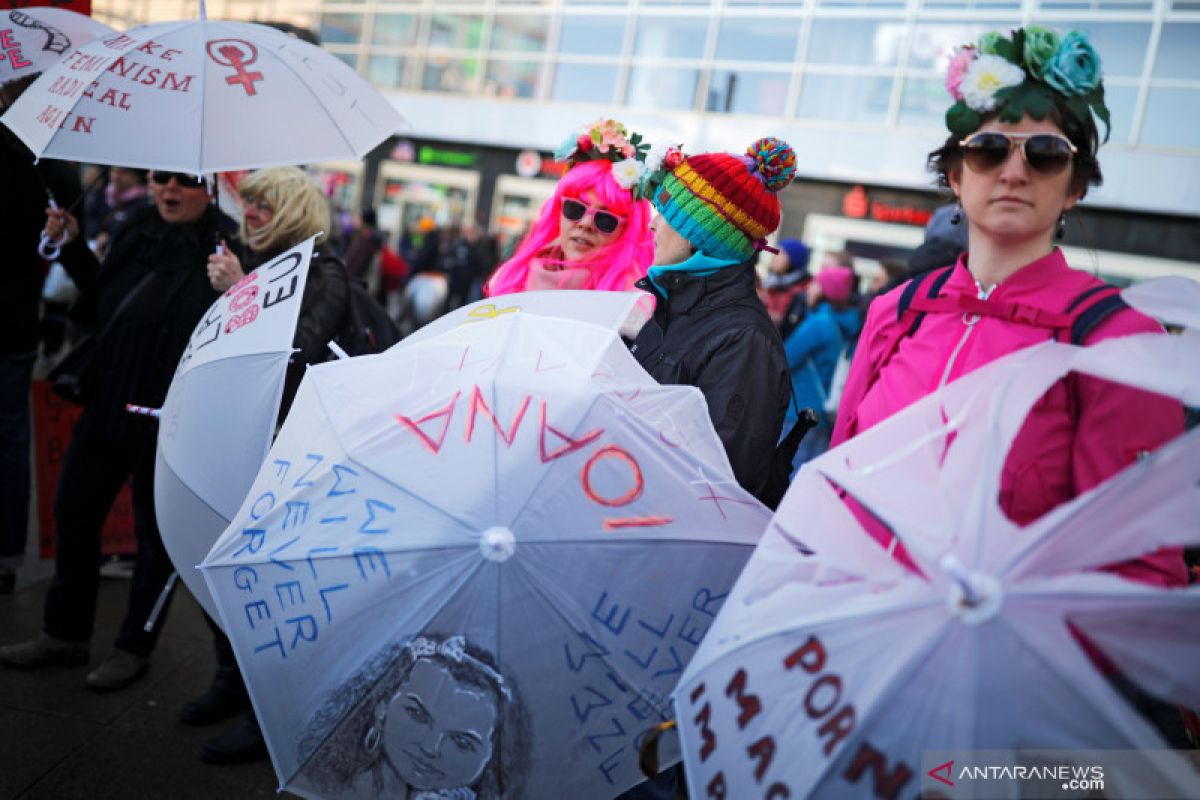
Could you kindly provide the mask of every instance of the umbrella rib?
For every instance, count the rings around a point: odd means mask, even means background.
[[[1055,666],[1054,661],[1044,655],[1041,645],[1024,634],[1019,626],[1013,625],[1011,620],[1001,617],[999,621],[1017,638],[1025,644],[1031,654],[1049,671],[1058,677],[1078,701],[1086,703],[1105,717],[1115,730],[1124,731],[1123,722],[1114,722],[1107,713],[1103,705],[1087,702],[1092,699],[1079,690],[1079,682],[1072,677],[1064,674]],[[1115,689],[1111,688],[1087,655],[1080,644],[1069,632],[1064,623],[1061,630],[1064,644],[1072,648],[1077,660],[1086,659],[1093,675],[1103,681],[1108,692],[1120,701],[1124,702],[1117,693]],[[1126,742],[1132,744],[1130,737],[1125,736]],[[1143,742],[1138,746],[1144,746]]]
[[[518,521],[528,508],[533,499],[540,495],[540,490],[544,484],[548,481],[552,473],[558,472],[553,467],[543,471],[542,475],[538,481],[530,490],[521,506],[513,515],[511,520],[510,527],[514,529],[517,527]],[[600,395],[594,395],[587,409],[580,417],[581,420],[585,419],[592,411],[595,407]]]
[[[445,518],[467,530],[476,530],[475,526],[456,516],[448,510],[440,507],[377,471],[367,464],[352,455],[352,450],[347,445],[337,427],[330,424],[328,427],[338,445],[346,455],[347,459],[353,462],[380,480],[445,517]],[[335,415],[331,413],[319,384],[315,386],[318,401],[321,405],[321,409],[327,419],[333,419]]]
[[[185,488],[187,492],[218,517],[225,521],[227,527],[231,520],[228,518],[192,489],[191,486],[184,482],[177,468],[171,462],[164,451],[162,455],[164,462],[167,466],[174,474],[178,480],[179,484]]]
[[[841,623],[851,622],[856,624],[900,615],[941,605],[943,601],[939,597],[928,596],[915,599],[885,608],[881,607],[864,611],[854,608],[838,611],[827,615],[816,621],[804,620],[799,624],[792,620],[783,621],[751,635],[743,635],[738,641],[738,649],[743,650],[776,639],[796,635],[799,625],[804,625],[806,630],[817,630]],[[725,653],[719,653],[709,658],[709,663],[716,663],[724,657]],[[705,665],[693,664],[688,669],[700,669]]]

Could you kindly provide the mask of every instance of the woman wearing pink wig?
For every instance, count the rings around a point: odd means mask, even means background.
[[[647,172],[648,145],[615,120],[600,120],[568,139],[555,155],[570,165],[551,198],[543,206],[530,231],[510,259],[499,266],[485,285],[485,295],[492,296],[514,292],[551,289],[629,290],[644,275],[653,258],[653,236],[649,229],[650,204],[639,195]]]

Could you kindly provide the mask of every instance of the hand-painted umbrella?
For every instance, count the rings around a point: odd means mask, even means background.
[[[199,322],[180,361],[161,411],[155,474],[156,513],[164,545],[182,579],[207,612],[217,618],[208,588],[196,568],[240,507],[270,446],[308,272],[314,239],[309,239],[255,270],[221,296]]]
[[[264,25],[204,19],[153,23],[75,47],[31,85],[1,119],[37,156],[198,174],[343,159],[357,160],[401,127],[403,120],[388,100],[353,70],[324,50]]]
[[[643,734],[668,715],[666,699],[757,539],[770,513],[737,485],[698,389],[658,385],[640,368],[614,333],[592,325],[520,312],[451,328],[443,334],[380,354],[320,365],[310,370],[245,504],[201,566],[237,655],[283,788],[309,796],[393,796],[610,798],[640,781],[636,756]]]
[[[29,7],[0,11],[0,86],[43,71],[77,48],[97,38],[117,34],[114,29],[87,16],[69,10],[49,7]]]
[[[963,766],[1029,767],[1017,751],[1034,751],[1074,768],[1067,751],[1125,750],[1133,756],[1103,763],[1104,788],[1123,796],[1184,797],[1200,778],[1106,681],[1073,632],[1079,631],[1140,688],[1167,701],[1200,704],[1199,588],[1166,590],[1093,570],[1170,546],[1200,544],[1200,430],[1181,436],[1092,490],[1021,529],[1005,517],[997,502],[1002,463],[1029,408],[1068,370],[1092,372],[1195,404],[1200,402],[1200,349],[1195,338],[1145,335],[1110,340],[1086,349],[1051,343],[1012,354],[947,386],[804,467],[677,689],[675,703],[692,797],[901,797],[933,789],[951,794],[947,782],[963,784]],[[905,568],[865,534],[839,490],[896,533],[919,570]],[[1060,781],[1033,787],[1058,797]],[[1129,299],[1140,304],[1156,292],[1144,290]]]

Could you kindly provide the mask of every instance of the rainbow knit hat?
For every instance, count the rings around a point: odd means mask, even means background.
[[[777,195],[795,176],[796,155],[787,143],[775,138],[758,139],[741,157],[726,153],[708,153],[688,156],[667,174],[653,194],[653,203],[665,220],[682,236],[701,252],[712,258],[739,262],[748,260],[765,245],[766,237],[779,227],[781,208]]]

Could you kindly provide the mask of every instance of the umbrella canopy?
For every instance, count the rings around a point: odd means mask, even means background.
[[[645,731],[670,714],[666,699],[769,518],[767,509],[737,486],[698,389],[658,385],[638,366],[614,332],[584,323],[515,312],[450,329],[441,335],[379,354],[311,368],[245,504],[201,567],[230,636],[283,787],[308,796],[365,796],[444,790],[448,796],[608,798],[639,782],[637,747]]]
[[[1191,405],[1200,401],[1199,348],[1180,350],[1184,337],[1136,336],[1081,349],[1053,343],[1020,351],[967,375],[804,467],[677,689],[675,702],[692,796],[850,797],[914,795],[924,789],[945,790],[948,759],[922,765],[923,751],[1014,751],[1167,748],[1160,738],[1101,675],[1072,632],[1080,631],[1139,686],[1158,697],[1193,704],[1200,702],[1199,641],[1200,588],[1167,591],[1091,570],[1169,546],[1200,543],[1200,430],[1180,437],[1099,486],[1021,529],[1005,517],[998,504],[1001,466],[1026,413],[1050,385],[1072,369],[1091,372],[1102,363],[1108,378],[1175,395]],[[1170,752],[1153,752],[1115,772],[1104,770],[1104,787],[1122,796],[1185,796],[1196,772]],[[839,488],[897,534],[920,571],[902,566],[868,536],[839,494]],[[1130,347],[1153,358],[1129,359]]]
[[[161,410],[155,476],[155,507],[164,545],[186,585],[209,614],[218,619],[208,588],[196,568],[236,513],[261,466],[271,442],[313,248],[315,236],[256,269],[220,297],[198,323],[180,361]]]
[[[647,302],[649,295],[639,292],[587,290],[548,290],[517,293],[483,299],[460,307],[440,316],[404,338],[404,344],[410,344],[431,338],[461,325],[477,323],[508,314],[523,313],[567,319],[597,325],[617,332],[639,305]]]
[[[364,79],[328,52],[265,25],[202,19],[147,24],[76,47],[35,81],[1,119],[39,157],[185,172],[195,174],[343,159],[357,160],[401,127],[404,121],[388,101]]]
[[[114,29],[89,17],[70,10],[47,7],[31,7],[0,12],[0,85],[43,71],[77,48],[99,37],[116,34]]]

